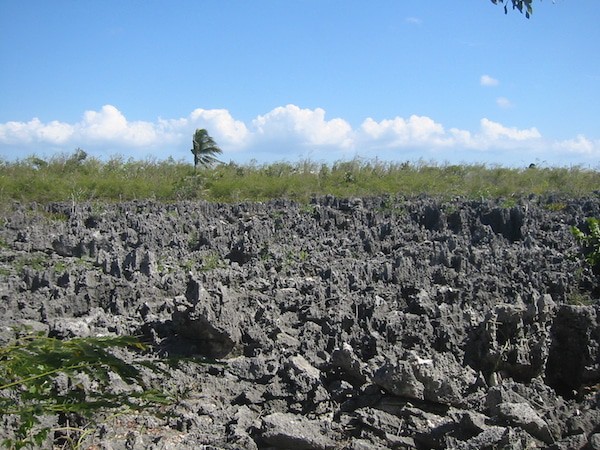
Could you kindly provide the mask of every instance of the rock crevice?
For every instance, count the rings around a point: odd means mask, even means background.
[[[129,423],[104,424],[85,441],[103,448],[304,448],[309,449],[500,448],[595,448],[600,440],[600,333],[597,278],[577,257],[579,250],[568,229],[591,216],[600,217],[600,198],[564,200],[559,209],[551,199],[523,198],[507,207],[503,201],[382,198],[343,199],[327,196],[302,205],[287,200],[231,205],[194,202],[167,204],[149,201],[108,204],[14,205],[4,212],[0,253],[0,339],[4,345],[14,336],[13,327],[26,325],[63,339],[99,335],[139,335],[149,342],[152,353],[143,356],[166,366],[161,373],[148,372],[148,383],[185,398],[171,409],[169,418],[134,416]]]

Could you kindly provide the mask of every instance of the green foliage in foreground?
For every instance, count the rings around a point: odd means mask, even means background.
[[[596,274],[600,275],[600,219],[594,218],[587,218],[586,223],[588,230],[582,230],[575,226],[571,228],[571,232],[582,247],[582,249],[585,259]]]
[[[577,197],[591,193],[600,186],[600,171],[576,167],[540,167],[521,169],[479,164],[469,165],[458,165],[427,163],[404,163],[357,159],[329,164],[305,161],[295,163],[279,162],[264,165],[253,163],[242,165],[232,163],[200,168],[195,173],[193,165],[171,159],[163,160],[128,160],[118,157],[103,161],[88,156],[80,149],[72,155],[61,155],[44,160],[34,156],[15,162],[0,162],[0,204],[14,200],[26,202],[74,201],[121,201],[137,199],[151,199],[170,201],[199,199],[222,202],[263,201],[276,198],[285,198],[305,202],[314,196],[332,194],[340,197],[371,196],[386,194],[413,196],[424,194],[444,197],[491,198],[529,195],[560,194]]]
[[[14,439],[8,440],[3,443],[8,448],[19,448],[43,445],[50,432],[68,431],[82,438],[86,435],[83,429],[70,429],[52,428],[41,423],[41,418],[46,415],[71,414],[90,420],[95,412],[125,408],[138,410],[169,402],[168,397],[155,390],[133,391],[121,393],[110,393],[115,373],[127,384],[144,385],[138,368],[111,353],[110,349],[118,347],[132,347],[140,349],[144,347],[135,337],[98,337],[80,338],[63,341],[37,334],[27,334],[12,345],[0,348],[0,416],[15,415],[18,423]],[[63,376],[64,388],[57,388],[56,379]],[[86,379],[88,385],[94,385],[93,389],[85,389]],[[76,443],[70,442],[70,447],[77,447]]]

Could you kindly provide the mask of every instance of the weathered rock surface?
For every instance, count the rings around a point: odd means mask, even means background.
[[[600,217],[600,197],[578,199],[526,198],[516,202],[452,200],[383,198],[339,199],[330,196],[302,205],[287,201],[231,205],[187,202],[168,204],[146,201],[112,204],[14,205],[4,211],[0,235],[0,343],[5,344],[14,336],[13,327],[27,326],[59,338],[104,335],[143,335],[153,352],[129,357],[169,361],[164,373],[147,370],[148,383],[181,397],[166,416],[139,415],[102,422],[84,443],[97,448],[315,449],[536,448],[600,448],[600,317],[598,279],[577,257],[579,250],[568,229],[592,216]],[[12,432],[7,419],[0,437]],[[115,389],[127,389],[115,380]]]

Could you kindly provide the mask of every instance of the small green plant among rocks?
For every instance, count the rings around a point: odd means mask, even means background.
[[[579,306],[589,306],[594,304],[594,301],[589,294],[579,292],[575,292],[570,295],[567,299],[569,304]]]
[[[600,219],[594,218],[588,218],[586,221],[588,231],[582,230],[575,226],[570,229],[573,235],[582,248],[585,259],[596,275],[600,275]]]
[[[210,271],[216,269],[225,267],[225,264],[218,253],[214,252],[215,253],[211,252],[202,258],[202,264],[200,270],[203,271]]]
[[[139,368],[114,355],[110,349],[127,347],[141,350],[145,347],[137,338],[129,336],[76,338],[69,340],[61,340],[40,334],[26,333],[11,344],[0,348],[0,416],[12,416],[16,424],[14,435],[2,443],[5,447],[17,449],[34,446],[39,447],[44,445],[52,431],[55,436],[66,435],[61,444],[65,447],[78,448],[82,438],[89,433],[84,427],[58,426],[47,425],[43,418],[60,415],[77,417],[84,423],[93,424],[94,413],[118,409],[140,410],[171,402],[169,397],[155,389],[145,389]],[[133,388],[120,393],[110,388],[116,375]],[[79,439],[71,439],[74,434]]]

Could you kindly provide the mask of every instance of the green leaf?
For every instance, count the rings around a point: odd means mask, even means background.
[[[585,240],[585,235],[580,229],[575,226],[572,226],[571,228],[571,232],[574,237],[579,241]]]
[[[78,338],[64,341],[39,335],[26,334],[19,337],[14,344],[0,348],[0,390],[10,394],[0,396],[0,415],[15,414],[19,416],[19,424],[15,432],[15,439],[9,441],[9,448],[20,448],[33,444],[42,445],[51,429],[45,428],[38,430],[39,418],[43,415],[62,413],[72,413],[91,419],[95,413],[101,410],[127,408],[138,410],[171,403],[169,396],[157,390],[148,390],[144,392],[127,392],[119,394],[108,394],[112,372],[117,374],[128,384],[144,384],[138,367],[110,353],[112,348],[127,347],[138,350],[145,350],[145,346],[138,338],[130,336]],[[58,396],[54,390],[52,380],[59,373],[66,375],[72,388],[65,394]],[[78,373],[86,373],[98,388],[92,392],[85,392],[77,383]],[[16,394],[19,396],[17,402],[11,397]]]

